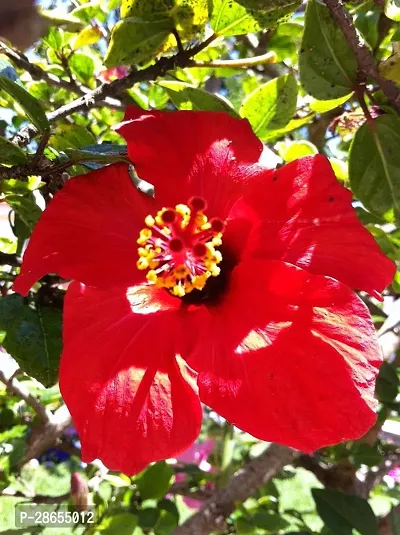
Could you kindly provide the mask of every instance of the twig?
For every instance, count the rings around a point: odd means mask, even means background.
[[[77,84],[62,79],[46,71],[37,65],[30,62],[26,56],[9,47],[2,41],[0,41],[0,51],[6,55],[17,67],[24,70],[30,74],[32,78],[41,81],[45,81],[50,85],[58,87],[62,87],[77,94],[84,93],[85,89],[77,86]]]
[[[373,78],[377,83],[387,98],[400,114],[400,90],[395,83],[383,77],[380,73],[376,62],[354,27],[351,16],[344,6],[342,0],[324,0],[332,15],[336,22],[340,27],[345,37],[354,53],[358,63],[359,69],[364,74]]]
[[[185,68],[191,66],[192,59],[191,58],[208,46],[217,36],[213,34],[203,42],[196,46],[168,58],[164,57],[160,58],[156,63],[142,70],[133,72],[122,78],[113,81],[109,83],[104,83],[92,91],[48,114],[47,117],[51,123],[75,113],[89,109],[95,105],[95,103],[103,100],[107,97],[115,97],[138,82],[151,81],[156,79],[161,76],[165,75],[167,71],[175,69],[177,67]],[[31,124],[25,127],[14,137],[13,142],[21,146],[26,146],[39,131]]]
[[[217,491],[202,507],[198,512],[173,531],[172,535],[206,535],[224,526],[224,521],[233,511],[237,502],[243,502],[274,477],[286,465],[292,462],[300,453],[288,447],[272,444],[263,454],[249,462],[230,479],[226,486]]]
[[[40,418],[43,424],[46,425],[50,422],[52,415],[40,401],[32,395],[29,392],[13,375],[7,376],[4,371],[0,370],[0,381],[4,383],[11,392],[16,396],[22,400],[28,405],[33,408]]]
[[[36,152],[31,163],[31,166],[32,170],[36,168],[46,147],[50,137],[50,132],[46,132],[42,134],[42,135]]]
[[[234,60],[224,60],[202,61],[192,61],[190,67],[224,68],[248,68],[269,63],[276,63],[277,57],[275,52],[271,51],[265,54],[258,56]]]

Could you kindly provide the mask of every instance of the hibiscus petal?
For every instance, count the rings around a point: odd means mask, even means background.
[[[247,120],[236,119],[224,112],[210,112],[182,111],[178,112],[144,111],[136,107],[128,107],[124,121],[117,130],[127,140],[129,157],[133,161],[139,177],[154,185],[156,199],[160,199],[169,206],[186,202],[192,196],[201,196],[208,202],[208,215],[224,217],[232,204],[243,191],[254,172],[253,166],[259,159],[264,146],[255,136]]]
[[[250,260],[238,266],[233,272],[229,294],[220,305],[208,309],[204,307],[188,310],[185,331],[196,337],[195,342],[189,344],[191,350],[187,359],[190,366],[199,372],[198,382],[200,399],[239,428],[261,439],[288,445],[304,451],[310,451],[346,440],[360,438],[375,422],[374,384],[381,360],[380,351],[368,310],[359,298],[347,287],[332,279],[310,274],[292,265],[277,261]]]
[[[274,172],[265,172],[261,174],[256,186],[235,206],[230,216],[232,221],[225,236],[239,248],[238,235],[244,233],[249,237],[242,256],[277,259],[292,263],[313,273],[330,276],[339,280],[355,289],[364,290],[379,298],[382,291],[391,281],[395,272],[395,264],[384,255],[371,235],[361,224],[351,204],[352,198],[351,193],[339,184],[326,157],[318,155],[300,159],[290,163]]]
[[[127,165],[122,163],[108,166],[82,176],[70,179],[62,190],[58,192],[42,215],[34,230],[25,254],[21,273],[14,283],[14,290],[25,296],[33,284],[47,273],[56,273],[65,278],[70,278],[99,287],[128,286],[144,279],[143,273],[136,269],[137,253],[137,239],[146,215],[154,211],[154,201],[149,197],[138,192],[129,177]],[[116,277],[116,265],[119,269]]]
[[[173,457],[186,450],[199,435],[202,417],[201,408],[192,377],[180,358],[175,358],[176,310],[178,300],[169,297],[166,292],[152,291],[146,286],[124,290],[105,291],[87,287],[73,282],[67,293],[64,311],[64,347],[60,370],[60,386],[63,397],[70,411],[82,444],[82,457],[85,463],[99,457],[109,469],[131,474],[137,473],[151,462]]]

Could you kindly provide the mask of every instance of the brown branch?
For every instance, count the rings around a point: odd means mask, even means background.
[[[68,427],[72,424],[72,420],[67,408],[64,404],[53,414],[51,414],[49,420],[36,428],[33,428],[29,443],[27,447],[23,458],[19,464],[22,466],[30,460],[38,457],[47,450],[55,445],[67,427]]]
[[[196,46],[186,50],[168,58],[164,57],[160,58],[156,63],[142,70],[133,72],[122,78],[113,81],[109,83],[104,83],[92,91],[48,114],[47,117],[51,124],[59,119],[84,110],[87,110],[96,105],[96,103],[104,100],[108,97],[116,97],[137,83],[140,82],[156,80],[159,77],[165,75],[168,71],[179,67],[183,68],[192,66],[192,60],[191,58],[208,46],[212,41],[216,39],[216,35],[211,35],[208,39]],[[13,142],[21,146],[26,146],[39,131],[31,124],[25,127],[14,137]]]
[[[37,398],[30,394],[28,390],[12,375],[8,375],[2,370],[0,370],[0,381],[5,384],[10,392],[22,400],[28,405],[37,413],[41,420],[44,425],[46,425],[50,422],[52,415],[46,408]]]
[[[389,101],[400,114],[400,90],[395,83],[385,78],[380,74],[377,63],[357,32],[353,24],[352,17],[344,6],[342,0],[324,0],[332,15],[336,22],[340,27],[344,35],[356,57],[359,69],[364,75],[372,77],[377,83]]]
[[[172,535],[206,535],[224,526],[224,521],[233,511],[237,502],[243,502],[274,477],[286,465],[291,462],[300,454],[293,449],[278,445],[272,444],[263,454],[249,462],[230,479],[226,486],[216,491],[210,499],[204,504],[200,510],[180,526],[173,531]]]

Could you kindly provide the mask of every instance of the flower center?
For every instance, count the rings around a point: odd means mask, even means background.
[[[192,197],[187,204],[179,204],[172,208],[164,208],[157,212],[155,217],[148,215],[145,219],[146,227],[141,230],[137,241],[139,245],[137,267],[141,270],[149,270],[146,277],[149,282],[166,289],[175,296],[182,297],[194,290],[203,290],[209,277],[216,277],[221,273],[218,265],[222,260],[222,254],[216,248],[222,244],[222,236],[224,228],[224,222],[217,218],[208,219],[204,213],[207,204],[201,197]]]

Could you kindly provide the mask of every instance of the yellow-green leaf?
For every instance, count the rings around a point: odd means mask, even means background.
[[[100,29],[92,26],[88,26],[82,30],[78,35],[73,43],[72,48],[75,50],[81,47],[89,45],[94,44],[99,41],[102,36]]]
[[[300,3],[298,0],[267,0],[262,2],[256,10],[253,3],[249,2],[249,0],[237,2],[233,0],[211,0],[211,6],[210,11],[211,15],[210,22],[214,32],[220,35],[229,36],[245,34],[251,32],[255,32],[275,26],[279,21],[284,20],[295,10]]]
[[[169,19],[164,19],[157,21],[151,21],[138,18],[126,18],[118,22],[114,27],[109,45],[104,62],[108,68],[123,65],[133,64],[151,60],[154,57],[162,50],[164,43],[173,28],[173,22]]]
[[[248,119],[253,129],[257,136],[263,139],[272,131],[285,127],[293,117],[296,109],[298,86],[295,78],[293,74],[286,74],[270,81],[256,88],[244,101],[240,111],[241,116]]]
[[[326,100],[319,100],[315,99],[311,101],[310,105],[310,109],[318,113],[323,113],[331,110],[336,108],[340,106],[349,100],[353,94],[352,92],[348,94],[336,99]]]

